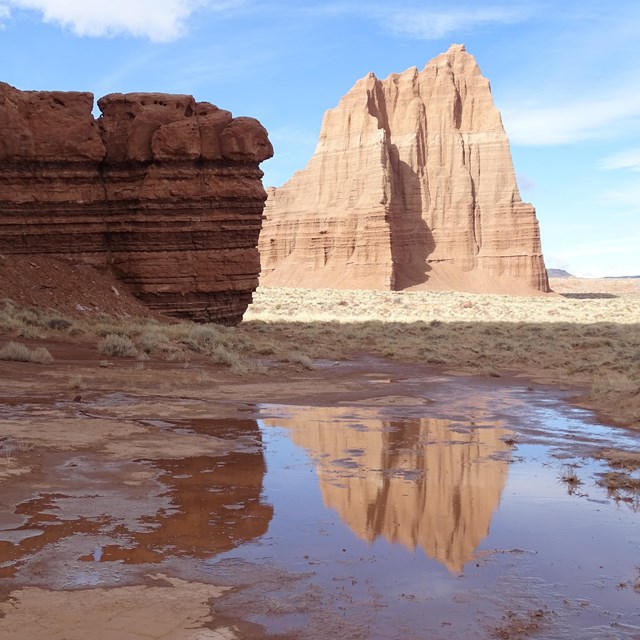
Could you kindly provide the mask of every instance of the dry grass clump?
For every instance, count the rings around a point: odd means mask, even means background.
[[[39,309],[20,306],[12,300],[6,298],[0,301],[0,331],[5,330],[24,338],[38,339],[47,337],[50,331],[59,332],[71,332],[74,328],[74,321],[55,311],[48,312]]]
[[[86,383],[84,378],[80,375],[70,377],[68,381],[68,385],[69,389],[76,390],[82,390],[86,388]]]
[[[596,457],[607,462],[612,468],[620,469],[630,471],[634,471],[640,469],[640,452],[614,449],[602,449]]]
[[[619,491],[621,490],[629,492],[640,492],[640,478],[636,478],[626,473],[618,472],[608,472],[602,475],[601,484],[607,488],[611,492]]]
[[[32,349],[21,343],[20,344],[12,341],[0,348],[0,360],[9,361],[38,363],[41,364],[52,362],[53,358],[48,350],[43,347],[39,347]]]
[[[604,449],[595,456],[606,462],[611,470],[598,474],[598,484],[606,488],[610,497],[619,502],[623,502],[635,510],[640,510],[640,478],[636,473],[640,468],[640,452],[635,451],[612,449]]]
[[[113,333],[109,333],[98,343],[98,349],[101,354],[116,357],[135,357],[138,355],[138,351],[131,339],[126,336]]]
[[[577,471],[577,465],[573,464],[566,464],[562,466],[559,475],[559,480],[564,484],[568,485],[570,491],[574,491],[578,486],[582,484],[582,481],[579,477]]]

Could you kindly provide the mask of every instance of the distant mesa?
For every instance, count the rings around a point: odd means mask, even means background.
[[[414,67],[380,81],[371,73],[359,81],[324,118],[316,151],[305,169],[295,174],[283,187],[269,190],[261,239],[262,285],[369,289],[426,289],[537,295],[549,291],[534,207],[521,201],[513,169],[508,140],[493,101],[488,80],[483,77],[473,57],[460,45],[454,45],[419,71]]]
[[[549,278],[573,278],[574,276],[565,270],[556,268],[548,268],[547,273]]]
[[[255,118],[233,118],[231,114],[207,102],[196,102],[192,96],[151,93],[111,94],[97,101],[102,114],[97,120],[92,116],[93,94],[76,92],[22,91],[0,82],[0,255],[42,255],[111,270],[149,307],[176,316],[228,324],[239,323],[257,285],[260,266],[257,246],[266,194],[262,185],[259,163],[274,154],[266,131]]]

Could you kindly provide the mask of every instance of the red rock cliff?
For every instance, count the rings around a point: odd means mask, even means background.
[[[520,200],[507,139],[498,110],[493,105],[489,84],[462,45],[456,45],[430,62],[421,73],[415,67],[381,81],[371,74],[357,82],[336,108],[326,113],[316,151],[304,170],[295,174],[283,187],[269,190],[264,228],[260,240],[263,284],[291,286],[400,289],[411,288],[449,289],[476,292],[537,293],[549,290],[542,254],[538,225],[533,207]]]
[[[264,128],[253,118],[237,118],[209,103],[197,103],[192,96],[141,93],[108,95],[97,101],[102,114],[97,120],[92,116],[93,96],[89,93],[63,92],[23,92],[0,82],[0,254],[42,254],[111,269],[148,306],[172,315],[229,324],[239,323],[257,285],[260,263],[257,245],[265,197],[259,163],[274,153]]]

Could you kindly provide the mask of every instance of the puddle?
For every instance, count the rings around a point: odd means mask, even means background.
[[[517,638],[640,638],[640,514],[609,497],[593,480],[602,467],[565,436],[573,433],[580,444],[637,445],[636,435],[585,422],[588,414],[578,411],[555,411],[544,403],[530,406],[527,413],[482,424],[433,418],[400,420],[371,409],[263,406],[264,414],[279,416],[261,420],[268,470],[263,494],[274,504],[274,515],[266,537],[211,562],[240,557],[251,563],[270,563],[296,573],[312,572],[294,589],[271,594],[274,603],[256,614],[253,619],[275,631],[295,632],[296,637],[315,637],[309,629],[340,637]],[[561,478],[569,459],[580,484],[564,483]],[[293,602],[295,610],[279,616],[278,607]]]
[[[109,448],[88,452],[58,452],[45,457],[28,481],[7,479],[3,485],[5,508],[0,519],[0,572],[8,586],[39,586],[56,590],[141,584],[147,574],[161,572],[177,579],[236,587],[215,601],[218,610],[295,638],[453,638],[640,639],[640,514],[634,505],[615,500],[596,484],[597,475],[608,467],[590,456],[600,447],[638,448],[638,435],[594,423],[591,415],[546,398],[540,393],[478,381],[440,378],[425,402],[415,395],[390,395],[387,400],[318,407],[261,404],[252,420],[138,418],[139,423],[169,437],[210,439],[227,443],[227,451],[182,457],[138,457],[125,463],[109,458]]]

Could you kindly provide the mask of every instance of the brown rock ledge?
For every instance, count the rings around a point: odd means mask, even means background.
[[[262,186],[259,163],[274,154],[266,131],[255,118],[237,118],[207,102],[196,102],[192,96],[154,93],[110,94],[97,101],[102,114],[97,120],[92,116],[93,94],[76,92],[22,91],[0,82],[0,255],[40,255],[112,270],[148,307],[178,317],[229,324],[239,323],[257,285],[260,263],[257,246],[266,194]]]

